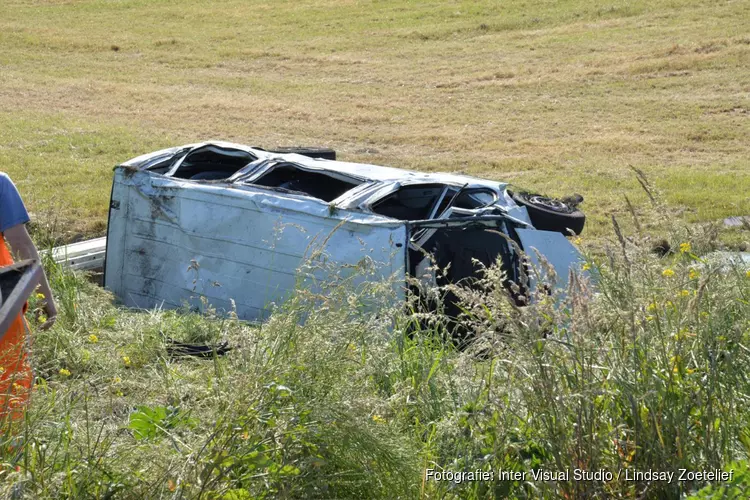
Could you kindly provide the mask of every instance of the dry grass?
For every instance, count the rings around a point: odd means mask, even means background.
[[[327,0],[263,3],[234,0],[221,2],[91,1],[6,1],[0,21],[0,168],[12,175],[36,213],[52,209],[61,216],[69,239],[103,231],[113,164],[158,147],[212,138],[262,145],[291,144],[332,146],[346,159],[418,169],[460,171],[512,182],[560,196],[575,191],[585,195],[591,220],[586,234],[597,238],[606,232],[609,213],[624,213],[623,193],[637,202],[643,198],[627,165],[642,168],[664,192],[667,202],[695,222],[750,212],[749,73],[750,40],[746,30],[750,4],[736,1],[617,2],[604,6],[596,2],[443,2],[342,2]]]

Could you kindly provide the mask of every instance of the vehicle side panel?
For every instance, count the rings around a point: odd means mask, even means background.
[[[374,215],[336,210],[319,201],[250,186],[231,186],[224,183],[185,181],[120,166],[115,172],[108,236],[105,284],[125,305],[140,308],[192,306],[201,309],[201,296],[220,311],[232,310],[231,298],[235,301],[237,315],[243,319],[265,319],[272,303],[281,303],[299,284],[325,281],[331,274],[346,275],[367,263],[370,274],[357,280],[393,279],[394,300],[403,300],[407,235],[405,224]]]

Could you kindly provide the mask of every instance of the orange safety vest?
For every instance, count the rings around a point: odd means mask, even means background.
[[[13,322],[0,340],[0,427],[5,422],[8,414],[12,420],[18,420],[23,418],[24,410],[29,400],[33,379],[33,373],[28,361],[27,343],[29,339],[29,328],[22,312]],[[13,260],[2,236],[0,236],[0,267],[13,264]],[[25,304],[23,312],[27,311]]]

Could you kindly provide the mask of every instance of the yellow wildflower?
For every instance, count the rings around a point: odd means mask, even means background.
[[[671,357],[670,362],[673,366],[673,372],[676,373],[679,371],[679,367],[682,361],[680,356],[676,354],[676,356]]]
[[[658,307],[657,303],[655,302],[651,302],[647,307],[647,311],[650,312],[655,312]]]
[[[381,416],[376,414],[372,416],[372,420],[377,423],[386,423],[386,420]]]
[[[689,273],[689,277],[690,279],[694,279],[698,278],[700,274],[698,270],[696,269],[690,269]]]
[[[655,319],[654,316],[648,315],[650,316],[646,316],[645,319],[647,321],[653,321]]]
[[[129,357],[127,356],[123,356],[122,359],[126,367],[132,366],[131,365],[131,361]]]
[[[587,271],[591,269],[591,267],[589,263],[584,263],[582,266],[582,270],[585,271]]]
[[[35,295],[36,299],[40,300],[44,300],[45,299],[45,295],[41,293],[38,293]]]
[[[677,295],[681,297],[687,297],[690,295],[690,291],[685,289],[684,289],[679,292],[678,293]]]
[[[62,368],[59,370],[59,374],[62,376],[67,377],[71,375],[71,372],[68,370],[64,368]]]
[[[115,376],[112,380],[112,383],[116,384],[121,382],[122,381],[120,377],[119,376]]]
[[[577,245],[581,245],[582,243],[582,239],[581,237],[577,237],[576,239],[575,237],[574,244]]]
[[[94,334],[90,334],[88,338],[91,343],[97,343],[98,341],[98,337]]]
[[[669,268],[662,271],[662,275],[665,277],[670,277],[674,276],[675,272],[671,269],[670,270]]]
[[[695,337],[695,334],[690,332],[687,328],[683,328],[673,335],[674,340],[681,340],[686,338],[687,337]]]
[[[683,242],[685,243],[681,243],[679,248],[681,253],[689,253],[691,250],[691,244],[688,242]]]
[[[746,277],[749,278],[750,278],[750,270],[747,270],[746,273]]]

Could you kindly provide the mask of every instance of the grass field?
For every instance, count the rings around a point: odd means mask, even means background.
[[[426,170],[460,171],[503,180],[553,195],[583,194],[591,221],[585,234],[598,237],[608,232],[607,215],[624,211],[623,193],[637,202],[643,198],[628,165],[643,169],[662,191],[667,202],[692,222],[750,213],[750,35],[747,30],[750,4],[741,1],[481,2],[304,1],[262,3],[239,1],[8,1],[0,18],[0,171],[10,172],[41,224],[51,225],[50,214],[68,241],[104,232],[112,168],[119,161],[165,146],[216,138],[260,145],[320,145],[334,147],[344,159]]]
[[[511,305],[495,268],[473,289],[452,289],[461,299],[464,327],[478,338],[464,351],[443,340],[442,316],[383,306],[391,284],[366,282],[354,288],[340,276],[323,297],[301,288],[261,326],[211,313],[127,310],[85,276],[45,261],[60,312],[52,331],[34,331],[31,357],[37,378],[25,420],[9,424],[0,413],[0,498],[62,499],[459,498],[693,498],[750,498],[750,270],[706,257],[723,244],[748,242],[746,229],[720,233],[703,222],[750,212],[750,3],[745,1],[491,2],[303,1],[267,3],[154,0],[7,0],[0,7],[0,170],[12,175],[33,214],[37,241],[84,239],[104,232],[113,165],[161,147],[213,138],[263,145],[313,145],[334,147],[344,159],[426,170],[460,171],[503,180],[553,195],[583,194],[590,221],[583,235],[587,269],[598,279],[595,292],[586,278],[574,278],[566,296],[556,300],[540,290],[527,308]],[[730,481],[575,481],[434,481],[426,471],[665,471],[733,470]],[[205,343],[228,341],[234,350],[207,360],[170,355],[171,340]],[[676,251],[663,257],[650,253],[649,242],[664,236]],[[656,200],[652,204],[629,167],[643,170]],[[623,195],[632,199],[641,230],[636,232]],[[35,328],[38,297],[32,295],[27,316]],[[626,235],[613,233],[610,215],[616,215]]]

